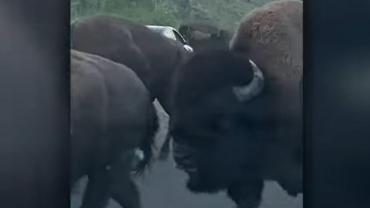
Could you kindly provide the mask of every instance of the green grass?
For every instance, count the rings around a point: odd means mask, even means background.
[[[253,2],[248,2],[245,0],[192,0],[190,14],[185,17],[180,15],[180,8],[178,7],[177,0],[72,0],[71,5],[71,20],[74,21],[78,19],[100,14],[105,14],[117,16],[129,19],[136,22],[144,24],[169,25],[177,28],[182,22],[196,21],[207,22],[228,30],[235,30],[243,16],[250,10],[272,0],[250,0]]]

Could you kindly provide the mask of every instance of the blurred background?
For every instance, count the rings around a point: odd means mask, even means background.
[[[167,25],[177,28],[181,23],[188,22],[204,22],[230,31],[236,29],[241,18],[249,11],[272,0],[71,0],[71,20],[73,21],[78,18],[85,17],[97,14],[108,14],[126,18],[142,24]]]

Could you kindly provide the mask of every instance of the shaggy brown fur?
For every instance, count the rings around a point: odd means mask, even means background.
[[[296,80],[302,78],[303,52],[303,31],[302,16],[303,10],[301,1],[289,0],[285,1],[276,1],[254,10],[247,14],[240,24],[239,28],[231,41],[230,46],[231,50],[248,54],[265,72],[266,76],[271,79]]]
[[[205,50],[197,53],[185,64],[179,69],[174,80],[173,104],[170,127],[174,140],[174,158],[179,168],[188,173],[189,179],[186,184],[192,192],[213,192],[226,189],[230,198],[241,208],[257,208],[260,204],[264,180],[272,180],[278,182],[291,196],[302,192],[302,105],[301,101],[302,67],[302,3],[298,1],[276,1],[256,9],[247,15],[242,22],[230,45],[231,51],[227,50],[218,52]],[[253,60],[261,69],[265,77],[264,86],[261,92],[250,100],[242,101],[233,93],[232,87],[249,81],[252,69],[249,59]]]
[[[296,103],[292,109],[289,109],[292,114],[301,115],[301,85],[303,73],[303,8],[302,1],[290,0],[272,2],[265,5],[252,11],[245,16],[230,43],[230,49],[251,58],[263,71],[266,79],[267,86],[265,90],[268,90],[276,96],[276,114],[287,113],[286,105],[287,101]]]

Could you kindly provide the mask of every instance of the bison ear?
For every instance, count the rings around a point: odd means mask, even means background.
[[[249,60],[253,70],[253,77],[252,81],[248,84],[243,86],[236,86],[232,87],[233,93],[239,101],[244,102],[248,101],[252,99],[261,93],[264,87],[264,76],[262,72],[256,64],[251,60]]]

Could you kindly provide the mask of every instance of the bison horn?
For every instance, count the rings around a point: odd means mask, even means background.
[[[239,101],[243,102],[251,100],[251,99],[259,94],[260,94],[263,89],[264,85],[264,76],[262,72],[256,64],[251,60],[249,60],[250,64],[252,65],[253,73],[253,77],[252,81],[248,84],[244,86],[234,86],[233,88],[233,92]]]

